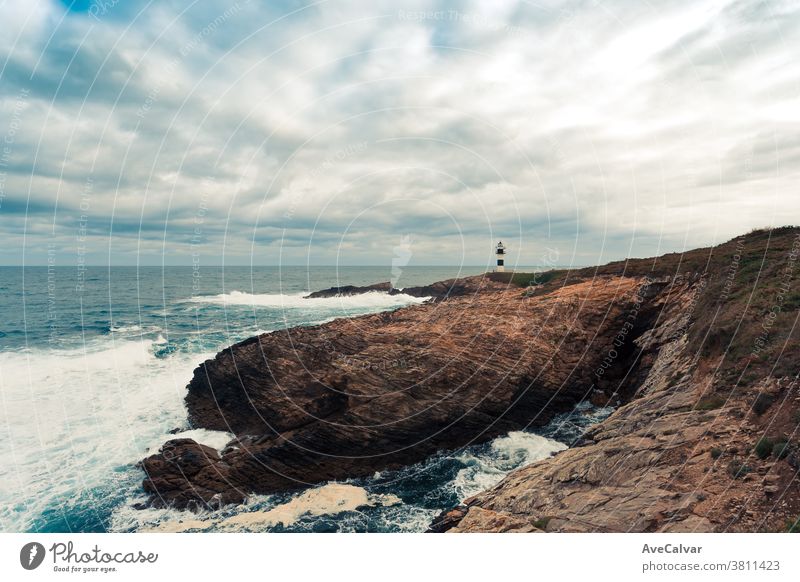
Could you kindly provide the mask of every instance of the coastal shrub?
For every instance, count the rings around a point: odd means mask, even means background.
[[[752,372],[748,372],[743,376],[742,381],[742,386],[751,386],[757,382],[761,377],[757,374]]]
[[[773,403],[774,399],[771,395],[762,393],[760,393],[754,401],[752,405],[752,409],[757,415],[761,415],[766,412]]]
[[[552,518],[552,516],[545,516],[533,522],[533,526],[537,528],[542,530],[546,530],[547,526]]]
[[[521,287],[529,287],[544,284],[565,273],[563,270],[547,270],[549,271],[535,272],[529,273],[517,272],[489,273],[489,279],[498,282],[507,283]]]
[[[788,295],[785,300],[782,306],[783,309],[788,311],[793,310],[800,308],[800,292],[795,292]]]
[[[737,460],[735,460],[728,464],[728,473],[735,479],[743,477],[752,471],[751,467]]]
[[[562,274],[563,271],[551,270],[539,273],[535,273],[529,277],[520,277],[519,279],[515,277],[512,281],[515,284],[523,286],[538,285],[544,284],[552,280],[557,276]]]
[[[763,436],[756,444],[754,448],[755,453],[761,460],[765,459],[771,455],[773,450],[774,444],[771,440]]]
[[[775,443],[772,449],[772,453],[776,459],[783,459],[788,455],[789,451],[789,442],[781,440]]]
[[[694,409],[701,411],[715,410],[723,406],[725,402],[724,398],[718,395],[710,395],[702,398],[695,404]]]
[[[713,460],[714,459],[718,459],[722,454],[722,449],[718,447],[715,447],[711,449],[710,454]]]

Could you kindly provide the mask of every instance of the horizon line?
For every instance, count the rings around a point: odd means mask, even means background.
[[[380,264],[360,265],[356,264],[350,265],[312,264],[256,264],[252,265],[242,264],[206,264],[198,266],[183,264],[165,264],[119,265],[97,264],[75,265],[51,265],[35,263],[37,264],[0,264],[0,268],[44,268],[67,269],[104,268],[176,268],[195,268],[199,269],[232,267],[243,268],[279,267],[334,268],[340,267],[351,268],[383,268],[392,269],[393,265]],[[493,269],[494,265],[485,266],[480,264],[446,265],[428,264],[424,265],[406,265],[401,269],[418,268],[461,268],[484,267],[488,269]],[[536,268],[547,267],[551,269],[582,268],[603,265],[597,264],[549,265],[531,265],[517,265],[516,268]],[[515,267],[507,267],[506,272],[512,271]]]

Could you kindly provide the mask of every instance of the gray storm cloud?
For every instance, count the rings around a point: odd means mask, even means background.
[[[82,233],[90,261],[186,263],[198,245],[207,262],[250,263],[318,263],[390,264],[401,236],[413,241],[413,261],[488,263],[497,237],[512,243],[510,263],[535,264],[547,248],[558,248],[564,263],[585,264],[712,244],[758,226],[797,222],[800,200],[793,190],[800,168],[800,66],[795,58],[800,22],[797,3],[701,0],[655,5],[637,2],[547,2],[369,3],[237,2],[101,3],[77,12],[58,2],[7,2],[0,7],[5,33],[0,40],[0,212],[4,225],[0,261],[11,264],[43,262],[49,247],[58,249],[67,265]]]

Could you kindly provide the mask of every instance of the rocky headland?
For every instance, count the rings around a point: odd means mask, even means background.
[[[585,435],[577,446],[514,472],[495,487],[442,514],[432,525],[432,531],[780,531],[800,513],[798,347],[800,228],[754,232],[716,247],[651,259],[629,260],[595,268],[533,274],[495,273],[401,291],[432,301],[398,310],[265,334],[229,347],[196,369],[185,398],[191,427],[230,431],[237,437],[221,452],[188,439],[174,439],[142,462],[151,505],[198,509],[242,502],[250,493],[270,493],[359,476],[419,461],[438,451],[484,441],[509,431],[541,425],[582,400],[618,405],[617,411]],[[365,288],[333,288],[313,295],[318,297],[367,292],[397,292],[385,283]]]

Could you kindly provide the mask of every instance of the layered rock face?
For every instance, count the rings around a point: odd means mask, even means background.
[[[436,301],[399,310],[262,335],[228,348],[196,369],[186,399],[191,425],[235,433],[236,437],[221,453],[184,438],[171,442],[141,463],[147,474],[144,486],[155,505],[198,508],[242,501],[251,492],[274,492],[331,480],[358,476],[419,461],[438,450],[456,448],[514,430],[539,425],[584,399],[620,406],[608,419],[591,429],[577,446],[510,474],[503,482],[444,513],[432,524],[432,531],[782,531],[800,515],[800,430],[800,324],[800,228],[753,232],[712,249],[535,276],[508,273],[446,282],[426,288]],[[361,290],[337,288],[323,294],[355,293]]]
[[[494,488],[465,501],[464,505],[442,514],[431,527],[433,531],[471,532],[552,531],[592,532],[787,531],[800,517],[799,445],[800,399],[797,377],[798,308],[800,301],[797,261],[800,254],[799,229],[783,229],[776,232],[752,234],[705,253],[706,274],[691,286],[673,283],[660,294],[664,307],[653,327],[634,341],[637,351],[653,362],[627,403],[586,435],[581,445],[513,473]]]
[[[274,492],[330,480],[359,476],[421,460],[440,449],[455,448],[488,439],[511,430],[542,424],[598,389],[595,372],[621,330],[630,328],[630,338],[644,328],[645,311],[642,307],[642,277],[600,277],[542,295],[527,294],[524,289],[476,276],[456,283],[459,296],[391,312],[333,321],[324,325],[289,329],[256,337],[225,350],[196,369],[186,399],[191,426],[233,432],[237,437],[220,455],[204,452],[194,442],[167,443],[163,451],[141,462],[148,475],[144,485],[156,503],[191,508],[240,501],[250,492]]]
[[[465,505],[441,516],[432,529],[439,531],[467,532],[506,531],[636,532],[781,531],[800,516],[800,487],[796,476],[800,462],[795,448],[780,459],[775,453],[761,460],[754,446],[771,431],[769,419],[760,418],[750,407],[752,398],[734,397],[723,402],[707,399],[708,384],[690,373],[691,359],[686,357],[685,341],[677,337],[656,363],[659,372],[652,373],[638,397],[589,432],[581,446],[560,453],[555,457],[514,472],[494,488],[465,501]],[[762,393],[785,397],[795,412],[800,406],[800,395],[789,379],[761,384]]]

